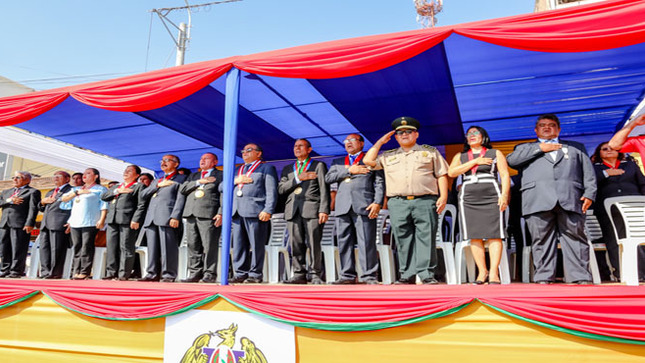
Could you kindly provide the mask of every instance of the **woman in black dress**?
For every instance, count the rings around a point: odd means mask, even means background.
[[[607,212],[604,207],[604,200],[612,197],[638,195],[645,195],[645,177],[636,163],[625,158],[623,154],[609,147],[608,141],[598,145],[591,159],[594,165],[598,187],[597,196],[593,209],[598,220],[603,234],[603,239],[606,245],[611,263],[617,278],[619,274],[619,251],[614,231]],[[639,277],[642,281],[645,276],[645,249],[641,246],[639,250]],[[615,213],[614,221],[618,222],[616,226],[619,236],[624,236],[625,229],[618,214]]]
[[[505,157],[499,150],[492,149],[487,131],[478,126],[472,126],[467,131],[463,152],[454,156],[447,174],[453,178],[463,174],[463,180],[459,194],[460,219],[462,223],[462,240],[470,240],[472,254],[478,269],[478,276],[475,284],[484,284],[488,278],[489,284],[500,284],[498,268],[503,251],[502,238],[505,238],[505,230],[503,212],[507,207],[510,188],[510,178]],[[490,271],[486,266],[484,239],[488,242],[490,261]]]

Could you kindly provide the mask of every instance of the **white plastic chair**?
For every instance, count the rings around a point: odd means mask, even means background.
[[[645,243],[645,196],[627,196],[619,197],[607,198],[604,203],[607,212],[610,218],[619,248],[620,264],[620,281],[625,284],[635,286],[639,284],[638,273],[638,246]],[[612,208],[616,208],[620,214],[625,226],[625,237],[621,239],[618,235],[615,222],[611,214]]]
[[[438,217],[437,230],[435,241],[436,248],[441,250],[444,261],[446,275],[445,275],[447,284],[453,285],[457,283],[455,268],[455,259],[452,241],[454,237],[455,224],[454,222],[456,218],[456,207],[448,203],[442,212]],[[453,219],[450,225],[450,230],[448,240],[444,239],[442,231],[443,222],[445,218],[446,214],[450,214]],[[420,277],[417,275],[416,279],[417,283],[421,282]]]
[[[379,260],[382,282],[382,284],[391,284],[395,281],[396,277],[395,263],[392,248],[391,249],[392,243],[390,240],[390,244],[385,244],[383,240],[383,236],[389,228],[389,210],[381,210],[377,219],[376,246]]]
[[[271,233],[268,244],[266,248],[266,252],[265,265],[268,265],[268,279],[269,283],[279,283],[280,261],[281,256],[284,264],[284,272],[283,277],[288,279],[289,272],[291,269],[289,252],[286,245],[287,239],[286,241],[287,224],[283,213],[273,214],[271,218]]]
[[[103,278],[106,269],[107,261],[107,247],[95,247],[95,251],[94,256],[92,268],[92,279],[99,280]]]
[[[463,240],[455,243],[455,261],[456,265],[455,269],[457,274],[456,283],[460,284],[466,281],[466,276],[468,281],[473,282],[475,279],[475,264],[470,247],[470,240]],[[508,244],[506,239],[502,239],[502,253],[498,270],[499,270],[500,280],[502,284],[511,284],[511,279],[509,257]],[[508,209],[504,214],[505,221],[508,221]],[[484,246],[488,247],[488,242],[486,241]],[[463,273],[467,270],[467,274]]]
[[[587,212],[585,223],[585,230],[587,233],[587,242],[589,246],[589,268],[592,275],[592,280],[594,284],[601,284],[598,264],[595,255],[595,250],[607,250],[603,243],[594,245],[588,233],[589,229],[588,224],[593,223],[591,218],[592,212]],[[521,224],[522,232],[525,243],[523,250],[523,260],[522,283],[529,283],[533,280],[534,268],[532,260],[532,250],[531,245],[528,245],[525,222],[524,218],[521,218]],[[561,247],[559,242],[556,248],[560,249]],[[593,220],[597,223],[597,219],[593,216]]]
[[[331,213],[323,228],[321,243],[321,249],[323,256],[323,262],[325,267],[326,281],[328,283],[335,281],[337,276],[340,274],[340,259],[338,247],[334,242],[335,238],[335,221],[336,217]]]
[[[40,256],[39,258],[40,250],[40,243],[41,235],[38,235],[36,239],[31,246],[30,251],[28,255],[29,257],[27,261],[28,263],[26,267],[26,277],[34,279],[38,277],[38,271],[40,263]]]
[[[135,254],[139,259],[140,272],[140,276],[142,277],[146,276],[147,260],[147,246],[140,246],[145,236],[145,228],[141,227],[138,234],[137,239],[135,243]]]

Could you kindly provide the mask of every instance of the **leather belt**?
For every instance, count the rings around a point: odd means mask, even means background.
[[[390,198],[397,198],[409,200],[420,199],[435,196],[431,194],[425,194],[427,195],[413,196],[394,196]]]

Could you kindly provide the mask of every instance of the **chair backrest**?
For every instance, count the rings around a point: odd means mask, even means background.
[[[457,217],[457,210],[455,206],[448,203],[440,215],[439,213],[438,220],[437,229],[436,242],[453,242],[454,236],[455,225],[455,221]],[[450,216],[451,220],[449,224],[449,235],[446,240],[443,236],[443,229],[442,227],[447,214]]]
[[[285,236],[287,229],[287,223],[285,219],[283,213],[277,213],[272,215],[270,222],[271,224],[271,233],[268,244],[271,246],[285,246]]]
[[[389,211],[387,210],[380,210],[379,215],[378,214],[376,225],[377,223],[376,240],[376,244],[382,244],[383,242],[383,235],[386,231],[389,223]]]
[[[328,221],[324,224],[322,234],[321,245],[325,246],[326,245],[334,245],[335,231],[335,221],[336,217],[332,215],[329,215]]]
[[[607,213],[610,217],[614,231],[617,240],[620,239],[616,231],[616,225],[611,212],[612,208],[616,208],[619,212],[624,222],[626,235],[626,238],[645,238],[645,196],[625,196],[619,197],[607,198],[604,203]]]
[[[594,241],[599,240],[603,238],[602,231],[600,224],[597,218],[594,214],[592,210],[588,210],[586,214],[585,225],[585,232],[589,241]]]

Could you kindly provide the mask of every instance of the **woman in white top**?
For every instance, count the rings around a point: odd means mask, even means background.
[[[87,168],[83,174],[83,186],[75,187],[63,196],[62,200],[65,204],[66,209],[71,209],[71,214],[68,223],[71,228],[71,236],[73,251],[73,262],[72,267],[73,279],[86,279],[90,278],[95,248],[95,239],[98,231],[104,227],[108,206],[108,204],[100,199],[101,194],[108,189],[100,185],[100,174],[98,170],[93,168]]]

